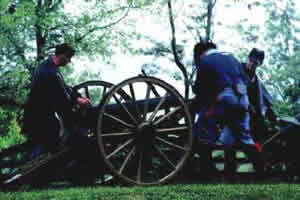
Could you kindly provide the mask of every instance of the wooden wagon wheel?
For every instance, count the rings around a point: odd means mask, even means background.
[[[188,108],[184,100],[175,88],[161,80],[151,77],[135,77],[124,81],[112,88],[109,93],[105,96],[100,105],[100,112],[97,125],[97,131],[98,145],[105,162],[112,172],[123,181],[127,183],[143,185],[160,184],[164,183],[174,177],[184,164],[190,153],[192,146],[192,122]],[[123,99],[118,93],[119,89],[124,91],[132,97],[128,100]],[[158,92],[160,97],[154,94],[154,89]]]
[[[104,172],[105,174],[104,166],[98,166],[103,161],[98,160],[92,164],[91,163],[94,160],[89,159],[91,162],[80,162],[75,165],[69,172],[67,176],[68,180],[75,184],[83,184],[92,183],[96,181],[101,181],[101,182],[105,181]],[[107,93],[115,85],[109,82],[97,80],[90,81],[84,82],[73,87],[73,89],[83,97],[88,97],[91,101],[93,108],[99,107],[100,102]],[[89,148],[93,148],[95,140],[95,150],[91,153],[95,153],[92,155],[96,155],[98,151],[97,143],[95,135],[94,125],[87,130],[85,130],[89,138],[86,142],[88,141],[93,145]],[[78,106],[77,109],[78,114],[84,117],[87,110],[87,108]],[[130,96],[120,89],[117,93],[124,99],[130,99]],[[95,122],[97,119],[98,114],[95,114]],[[96,166],[96,162],[98,163]],[[94,169],[97,168],[97,170]],[[79,172],[82,171],[82,173]],[[94,109],[97,110],[99,109]]]
[[[99,106],[102,100],[114,85],[115,84],[113,84],[109,82],[96,80],[94,80],[90,81],[84,82],[73,87],[73,89],[83,97],[89,98],[93,108],[99,107]],[[131,99],[130,95],[125,92],[125,91],[121,89],[117,91],[117,92],[121,99],[127,100]],[[87,109],[86,107],[80,107],[78,104],[77,111],[82,116],[80,117],[85,117],[85,113]],[[88,132],[92,135],[96,134],[95,133],[94,127],[89,127],[90,129]],[[95,122],[97,119],[98,115],[96,112],[95,117]],[[100,109],[94,109],[98,111]]]
[[[73,89],[83,97],[89,98],[93,107],[99,107],[100,103],[109,90],[115,85],[109,82],[96,80],[93,80],[91,81],[84,82],[73,87]],[[78,105],[76,105],[76,112],[80,115],[79,120],[81,120],[81,117],[85,117],[85,112],[86,114],[87,107],[82,107]],[[124,91],[121,88],[118,92],[117,90],[118,96],[119,94],[121,98],[126,100],[130,100],[131,97]],[[95,130],[90,129],[89,132],[90,134],[94,135]],[[95,120],[97,120],[97,114],[94,115],[96,115]]]
[[[112,83],[104,81],[93,80],[91,81],[84,82],[73,87],[73,89],[77,91],[79,93],[84,97],[90,98],[93,105],[94,106],[95,106],[99,105],[102,99],[105,95],[114,85]],[[127,93],[121,90],[118,92],[122,98],[127,99],[131,98],[130,97]]]

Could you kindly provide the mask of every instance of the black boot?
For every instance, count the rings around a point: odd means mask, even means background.
[[[217,177],[218,171],[215,166],[212,159],[212,149],[211,145],[203,144],[201,144],[197,149],[200,156],[199,161],[200,159],[200,178],[206,180],[211,180]]]
[[[235,182],[237,180],[236,171],[237,167],[235,155],[236,155],[236,151],[233,149],[228,149],[224,151],[225,160],[224,163],[224,173],[225,179],[229,181],[230,182]]]

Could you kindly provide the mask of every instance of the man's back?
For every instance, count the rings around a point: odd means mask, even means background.
[[[31,89],[25,106],[24,113],[24,127],[25,131],[30,132],[34,132],[46,127],[50,126],[51,124],[57,126],[58,122],[55,113],[63,114],[63,118],[67,120],[71,118],[72,113],[72,104],[70,95],[64,83],[63,78],[57,68],[53,62],[51,58],[50,58],[45,61],[39,65],[35,73],[34,78],[31,85]]]
[[[51,91],[51,83],[50,79],[55,75],[55,69],[52,60],[48,59],[41,64],[40,64],[36,70],[33,80],[31,84],[30,92],[25,106],[24,115],[24,122],[26,126],[26,123],[32,124],[34,119],[39,119],[39,121],[43,121],[54,117],[54,112],[52,104],[53,104],[53,97],[50,96],[52,92]]]
[[[33,80],[31,84],[30,92],[27,99],[24,110],[23,130],[22,131],[28,138],[30,140],[37,144],[46,144],[48,143],[57,144],[59,129],[60,125],[58,120],[55,115],[55,111],[54,104],[56,103],[55,98],[56,98],[53,92],[53,78],[56,74],[56,69],[53,61],[49,58],[38,66],[35,73]]]
[[[243,77],[241,70],[241,64],[230,54],[220,52],[212,51],[201,57],[199,64],[198,69],[199,82],[197,83],[202,97],[204,96],[209,97],[216,97],[217,93],[227,87],[233,87],[239,82],[244,82],[245,80]]]

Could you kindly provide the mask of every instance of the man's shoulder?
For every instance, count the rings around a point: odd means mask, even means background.
[[[57,69],[55,65],[51,59],[50,57],[44,61],[38,66],[37,71],[37,72],[41,74],[44,74],[47,75],[45,74],[52,75],[50,74],[55,75],[57,73]]]
[[[232,53],[228,52],[221,51],[217,51],[212,53],[211,53],[204,56],[204,60],[213,60],[217,61],[232,60],[232,59],[237,60],[235,56]]]
[[[225,66],[227,65],[232,67],[235,66],[240,67],[241,65],[241,63],[237,60],[233,54],[226,52],[215,52],[217,53],[206,55],[203,59],[203,63],[209,64],[210,65],[215,66],[215,65],[219,67],[220,66]]]

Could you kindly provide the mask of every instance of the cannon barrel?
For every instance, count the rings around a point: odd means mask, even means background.
[[[109,113],[120,116],[126,115],[128,113],[125,113],[124,109],[122,109],[123,106],[125,107],[127,108],[129,112],[134,112],[136,111],[136,107],[137,105],[138,109],[142,111],[146,103],[147,105],[148,103],[148,112],[153,112],[154,110],[161,100],[161,98],[157,97],[156,98],[152,98],[148,100],[139,100],[135,102],[128,102],[122,103],[123,105],[121,105],[117,103],[105,106],[105,110],[108,114]],[[160,109],[165,109],[171,105],[173,107],[178,106],[179,104],[174,97],[170,96],[168,96],[164,102],[160,107]]]

